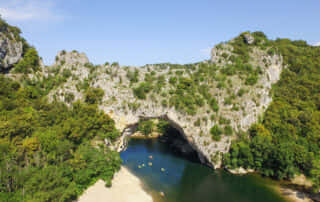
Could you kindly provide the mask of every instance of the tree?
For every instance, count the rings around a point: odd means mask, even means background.
[[[153,129],[154,124],[152,120],[144,120],[146,121],[141,121],[139,122],[137,130],[141,132],[146,136],[150,135]]]
[[[86,91],[85,96],[85,102],[89,104],[97,104],[101,102],[104,95],[105,94],[103,89],[99,88],[90,88]]]
[[[216,141],[219,141],[221,138],[222,131],[218,125],[214,125],[210,130],[211,136],[212,134],[212,139]]]
[[[39,57],[37,52],[35,48],[34,49],[33,47],[28,49],[22,59],[14,66],[14,70],[15,72],[24,73],[31,73],[32,71],[36,72],[35,71],[39,70]]]

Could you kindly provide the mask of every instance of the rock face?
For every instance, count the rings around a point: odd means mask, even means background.
[[[254,37],[249,33],[243,35],[246,43],[250,45],[251,44],[254,42]]]
[[[8,72],[13,66],[15,64],[22,58],[23,50],[23,43],[15,38],[14,34],[10,33],[6,33],[2,31],[0,33],[0,71],[3,72]]]
[[[84,53],[80,53],[74,50],[75,51],[68,52],[63,50],[59,52],[58,53],[56,57],[55,66],[60,65],[73,66],[82,66],[88,63],[89,63],[89,61],[87,57]]]
[[[66,101],[65,95],[69,93],[74,94],[75,100],[84,98],[84,89],[81,89],[84,83],[93,87],[97,87],[103,89],[105,93],[103,100],[99,107],[108,114],[115,120],[116,126],[124,134],[119,140],[120,146],[128,133],[126,129],[138,123],[140,119],[155,118],[162,118],[168,120],[174,128],[176,128],[190,144],[194,150],[198,151],[200,160],[204,163],[208,161],[216,168],[221,167],[221,153],[228,152],[231,142],[237,136],[233,135],[223,135],[220,141],[213,141],[209,130],[215,125],[220,124],[221,119],[210,118],[211,108],[206,104],[198,108],[195,114],[191,115],[175,108],[161,103],[161,100],[169,100],[168,94],[166,95],[160,92],[151,92],[144,100],[138,99],[134,94],[132,89],[145,80],[150,73],[157,77],[163,77],[166,85],[163,87],[162,92],[171,92],[173,87],[169,82],[170,78],[174,75],[182,74],[186,77],[196,73],[200,69],[200,64],[194,65],[194,68],[186,68],[182,70],[170,67],[170,65],[148,65],[141,67],[125,67],[105,65],[98,66],[88,65],[88,60],[85,55],[74,52],[59,52],[54,66],[60,67],[60,72],[64,69],[68,69],[72,72],[72,76],[63,84],[51,92],[49,96],[54,97],[59,100]],[[261,74],[256,84],[249,87],[245,85],[241,75],[234,75],[227,78],[230,84],[227,89],[218,88],[219,83],[215,81],[211,82],[208,92],[214,96],[219,106],[219,111],[214,115],[229,120],[231,126],[235,132],[244,131],[248,129],[252,123],[257,121],[272,100],[269,94],[272,84],[279,80],[281,71],[283,70],[282,57],[278,55],[269,56],[266,50],[262,50],[257,47],[253,47],[250,53],[250,64],[261,68]],[[212,53],[211,64],[218,68],[220,72],[227,65],[233,63],[228,59],[233,55],[231,44],[220,44],[212,49]],[[137,77],[137,82],[132,84],[129,76],[130,72],[138,72]],[[234,95],[235,102],[230,104],[225,101],[230,94]],[[246,94],[240,97],[239,92],[241,88],[245,89]],[[252,44],[252,39],[248,37],[247,42]]]

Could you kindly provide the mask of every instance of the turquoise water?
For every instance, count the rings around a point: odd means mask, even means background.
[[[156,201],[161,202],[165,201],[168,202],[280,202],[285,201],[271,188],[272,182],[256,175],[249,175],[241,176],[233,175],[221,170],[214,170],[200,164],[191,162],[181,157],[174,154],[166,144],[161,142],[156,139],[131,139],[128,144],[128,148],[120,154],[123,160],[123,164],[142,180],[146,188],[152,195]],[[159,193],[161,191],[165,193],[165,197],[161,197]],[[148,157],[152,155],[152,160]],[[152,166],[147,164],[151,162]]]

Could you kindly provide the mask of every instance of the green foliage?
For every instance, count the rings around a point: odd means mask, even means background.
[[[161,101],[161,105],[164,107],[167,107],[168,105],[168,103],[166,99],[164,99]]]
[[[70,77],[72,74],[70,69],[64,69],[62,73],[64,79],[65,78],[66,79]]]
[[[247,63],[249,60],[249,55],[250,47],[246,44],[245,40],[244,35],[248,33],[242,33],[237,38],[236,37],[232,43],[233,49],[233,53],[237,54],[239,58],[243,63]]]
[[[128,103],[129,110],[130,108],[132,111],[136,111],[140,106],[140,104],[135,102],[131,103]]]
[[[66,92],[64,98],[65,96],[65,101],[68,103],[70,103],[74,101],[75,97],[73,93],[71,92]]]
[[[177,77],[170,77],[169,82],[170,84],[175,85],[177,82]]]
[[[96,104],[101,103],[102,99],[104,95],[104,90],[100,88],[94,88],[90,87],[92,88],[87,89],[85,93],[85,102],[89,104]]]
[[[201,122],[200,118],[199,118],[194,122],[194,126],[200,126]]]
[[[275,41],[268,41],[270,48],[268,52],[271,56],[276,49],[284,58],[284,64],[289,67],[282,72],[280,81],[274,85],[272,91],[273,101],[269,106],[260,124],[255,124],[250,128],[248,136],[243,136],[232,144],[229,154],[225,155],[224,160],[227,167],[243,167],[256,169],[266,176],[270,176],[281,179],[286,178],[290,178],[296,173],[303,173],[308,176],[312,177],[315,184],[315,188],[318,188],[320,183],[319,166],[320,152],[320,98],[320,48],[307,45],[304,41],[291,41],[288,39],[278,39]]]
[[[210,130],[211,136],[212,134],[212,139],[215,141],[219,141],[221,138],[222,131],[220,127],[218,125],[214,125]]]
[[[252,74],[246,78],[245,83],[247,85],[255,85],[257,83],[258,79],[258,75],[256,74]]]
[[[133,92],[136,97],[140,99],[146,99],[147,93],[150,92],[150,91],[152,88],[151,84],[148,82],[144,82],[140,83],[138,87],[133,89]]]
[[[110,65],[113,67],[119,67],[119,63],[118,62],[114,62]]]
[[[149,136],[151,133],[153,129],[154,125],[153,121],[151,120],[142,120],[144,121],[140,121],[138,125],[137,130],[139,131],[146,136]]]
[[[14,67],[14,72],[21,73],[30,73],[33,71],[35,72],[39,70],[39,57],[37,51],[36,52],[35,48],[29,48],[26,52],[23,57]]]
[[[113,175],[120,167],[121,161],[118,153],[109,150],[103,143],[104,138],[113,141],[119,136],[119,132],[115,129],[114,122],[110,117],[98,109],[96,105],[87,105],[76,101],[70,109],[62,103],[54,102],[48,104],[37,87],[26,82],[25,87],[5,77],[0,76],[0,125],[0,198],[9,201],[73,201],[89,186],[93,184],[97,179],[103,179],[109,186]],[[98,141],[102,143],[99,147],[92,146]]]
[[[165,134],[170,128],[171,127],[169,122],[165,120],[160,119],[157,124],[156,126],[158,131],[162,134]]]
[[[19,41],[23,42],[23,49],[25,54],[25,49],[26,51],[29,47],[29,46],[26,42],[24,38],[19,35],[22,33],[20,29],[17,27],[9,25],[0,15],[0,24],[1,32],[7,37],[11,40],[17,40],[15,41],[21,42]],[[13,34],[14,38],[14,39],[12,38],[11,34]]]
[[[215,98],[212,98],[209,103],[209,104],[213,111],[218,112],[219,111],[219,107],[218,103]]]
[[[129,69],[127,72],[127,77],[130,81],[131,83],[135,83],[139,81],[139,72],[137,69],[133,72],[132,73]]]
[[[240,88],[237,94],[240,98],[241,97],[246,93],[246,90],[242,88]]]
[[[231,126],[230,125],[226,125],[224,128],[224,134],[230,136],[233,134],[233,130]]]

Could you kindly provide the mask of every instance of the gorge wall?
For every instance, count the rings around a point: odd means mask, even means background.
[[[221,154],[228,152],[232,140],[246,130],[259,119],[272,100],[270,91],[273,84],[279,80],[281,72],[284,67],[281,55],[276,54],[274,50],[266,44],[267,39],[259,32],[251,33],[247,32],[227,42],[219,44],[212,48],[210,60],[192,64],[181,65],[165,63],[161,64],[146,65],[141,67],[127,66],[121,66],[117,63],[98,65],[92,65],[84,53],[61,51],[57,54],[54,65],[44,66],[39,58],[40,69],[30,69],[28,73],[29,78],[39,81],[53,79],[54,83],[48,95],[49,100],[56,100],[65,102],[69,106],[76,100],[84,101],[88,89],[99,89],[104,92],[102,100],[98,103],[100,108],[114,120],[117,128],[123,133],[115,145],[116,149],[121,150],[121,145],[128,132],[127,128],[138,123],[141,118],[165,118],[175,127],[198,153],[203,163],[208,163],[217,168],[221,166]],[[19,38],[20,31],[7,25],[6,30],[0,31],[0,71],[7,72],[23,57],[23,49],[27,46],[23,38]],[[18,78],[19,74],[10,72],[9,77]],[[38,57],[35,53],[33,58]]]
[[[250,45],[254,39],[252,35],[248,34],[241,36],[248,47],[247,67],[242,67],[244,71],[238,71],[236,66],[239,55],[235,52],[233,43],[238,39],[234,39],[226,43],[220,44],[212,48],[211,60],[189,65],[177,65],[165,64],[147,65],[140,67],[134,67],[130,66],[120,67],[117,63],[101,65],[92,65],[84,54],[76,51],[69,52],[63,51],[59,52],[54,65],[43,70],[44,75],[49,76],[56,70],[61,74],[68,72],[71,76],[57,88],[50,92],[49,97],[55,99],[71,103],[67,98],[71,94],[74,100],[84,100],[85,89],[90,87],[103,89],[104,95],[99,107],[113,118],[119,131],[124,131],[128,126],[136,124],[143,117],[165,117],[179,128],[186,139],[194,148],[202,153],[216,168],[220,167],[220,154],[227,152],[232,140],[242,131],[246,131],[252,123],[256,122],[272,100],[270,94],[271,86],[279,80],[281,71],[283,67],[281,55],[268,53],[268,48],[264,50],[258,46]],[[218,140],[213,140],[211,128],[215,125],[220,125],[222,137]],[[232,130],[231,134],[225,134],[227,130],[223,130],[223,126]],[[246,40],[249,35],[252,39]]]

